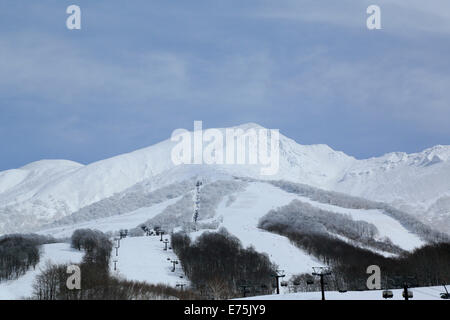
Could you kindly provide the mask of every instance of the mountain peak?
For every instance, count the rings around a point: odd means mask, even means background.
[[[252,122],[247,122],[249,123],[244,123],[230,128],[239,128],[244,130],[253,129],[266,129],[266,128],[256,123]]]

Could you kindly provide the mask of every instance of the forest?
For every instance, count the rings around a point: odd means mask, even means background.
[[[272,263],[267,255],[256,252],[253,248],[243,248],[239,240],[222,228],[217,232],[205,232],[193,242],[187,234],[181,233],[172,234],[171,242],[174,251],[177,255],[186,274],[190,280],[194,288],[204,299],[226,299],[248,295],[269,294],[273,292],[274,286],[274,277],[277,267]]]
[[[350,244],[338,238],[314,228],[300,227],[299,223],[303,221],[302,215],[290,215],[291,220],[277,219],[269,213],[266,217],[261,218],[260,227],[264,229],[287,237],[297,246],[316,258],[332,269],[333,279],[329,284],[328,290],[345,288],[347,290],[366,290],[366,281],[368,276],[366,272],[367,267],[371,265],[378,265],[381,269],[386,286],[393,288],[401,288],[405,282],[412,286],[432,286],[450,282],[450,242],[433,242],[411,252],[403,252],[396,256],[386,257],[370,250]],[[308,275],[300,275],[294,280],[301,287],[305,283],[299,280],[307,280]]]
[[[30,267],[35,268],[40,260],[40,245],[47,243],[51,243],[55,241],[52,237],[43,236],[32,234],[10,234],[12,235],[0,236],[0,281],[16,279],[23,275]]]

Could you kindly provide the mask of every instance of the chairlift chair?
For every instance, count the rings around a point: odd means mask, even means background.
[[[442,299],[450,299],[450,293],[441,293],[440,296]]]
[[[413,292],[409,290],[407,290],[408,299],[409,298],[413,298]],[[404,299],[405,297],[405,293],[403,290],[402,295]]]
[[[393,298],[393,292],[390,290],[384,290],[382,294],[383,298],[385,299],[389,299]]]

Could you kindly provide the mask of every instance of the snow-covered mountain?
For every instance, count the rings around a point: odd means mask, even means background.
[[[312,266],[323,265],[318,259],[294,244],[285,236],[264,230],[260,222],[274,220],[281,224],[284,217],[291,219],[296,216],[304,216],[308,221],[308,230],[328,234],[354,246],[361,247],[385,256],[394,256],[405,251],[411,251],[435,239],[435,233],[407,215],[386,205],[318,189],[304,185],[281,181],[269,181],[233,178],[226,180],[206,181],[201,192],[199,217],[196,231],[188,232],[193,240],[206,231],[219,231],[222,227],[240,240],[245,247],[252,246],[259,252],[266,253],[279,267],[285,271],[288,278],[302,272],[310,272]],[[131,234],[136,235],[140,225],[161,226],[164,230],[185,228],[192,220],[193,209],[192,205],[195,178],[151,192],[146,193],[138,186],[91,205],[43,229],[39,233],[51,235],[58,238],[70,237],[76,229],[86,228],[95,229],[108,233],[113,233],[121,229],[129,229]],[[134,262],[141,255],[141,251],[129,252],[134,255]],[[137,241],[145,241],[146,237],[136,237]],[[300,208],[302,214],[297,213],[295,208]],[[324,217],[326,222],[319,217]]]
[[[385,202],[414,215],[420,220],[427,223],[444,232],[450,231],[450,146],[437,146],[415,154],[393,153],[377,158],[359,160],[324,145],[301,145],[280,134],[280,161],[278,173],[274,176],[260,176],[260,165],[175,165],[171,160],[171,152],[176,143],[169,139],[149,147],[87,165],[63,160],[42,160],[27,165],[21,168],[0,172],[0,234],[21,231],[35,230],[41,226],[60,220],[101,204],[113,198],[117,201],[117,195],[147,194],[165,187],[174,186],[197,176],[210,181],[222,179],[226,180],[232,177],[248,177],[261,180],[285,180],[304,184],[323,189],[337,191],[377,201]],[[262,128],[255,124],[246,124],[238,127],[244,129]],[[181,191],[177,196],[184,195]],[[127,213],[125,209],[121,213]]]

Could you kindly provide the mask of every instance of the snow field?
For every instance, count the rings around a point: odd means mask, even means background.
[[[388,238],[396,245],[405,250],[410,251],[422,246],[425,244],[417,235],[410,232],[405,228],[396,220],[386,214],[381,210],[365,210],[344,208],[328,204],[321,203],[302,196],[297,197],[300,201],[308,203],[315,207],[332,212],[350,215],[353,220],[363,220],[376,226],[379,232],[378,239]]]
[[[268,254],[271,261],[278,265],[279,269],[284,270],[286,275],[285,279],[289,279],[293,275],[305,272],[310,273],[313,266],[322,266],[322,264],[299,248],[292,244],[286,237],[282,236],[262,230],[257,227],[259,219],[272,209],[287,204],[297,197],[296,195],[285,192],[278,188],[266,183],[260,182],[250,183],[244,192],[236,194],[236,199],[228,206],[226,206],[227,198],[222,202],[217,210],[217,216],[221,216],[223,220],[220,226],[224,227],[241,241],[244,247],[253,246],[257,252]],[[191,234],[192,239],[198,236],[205,230]]]
[[[142,281],[153,284],[164,284],[175,287],[177,283],[183,283],[187,284],[190,282],[185,278],[180,264],[176,264],[175,272],[172,272],[173,264],[167,259],[177,260],[177,257],[171,249],[164,251],[164,243],[160,241],[160,236],[147,236],[145,237],[129,237],[125,238],[120,241],[120,247],[118,250],[118,256],[115,255],[115,248],[113,248],[110,266],[111,274],[129,280]],[[115,272],[113,259],[117,258],[117,269]],[[162,238],[170,240],[169,235]]]

